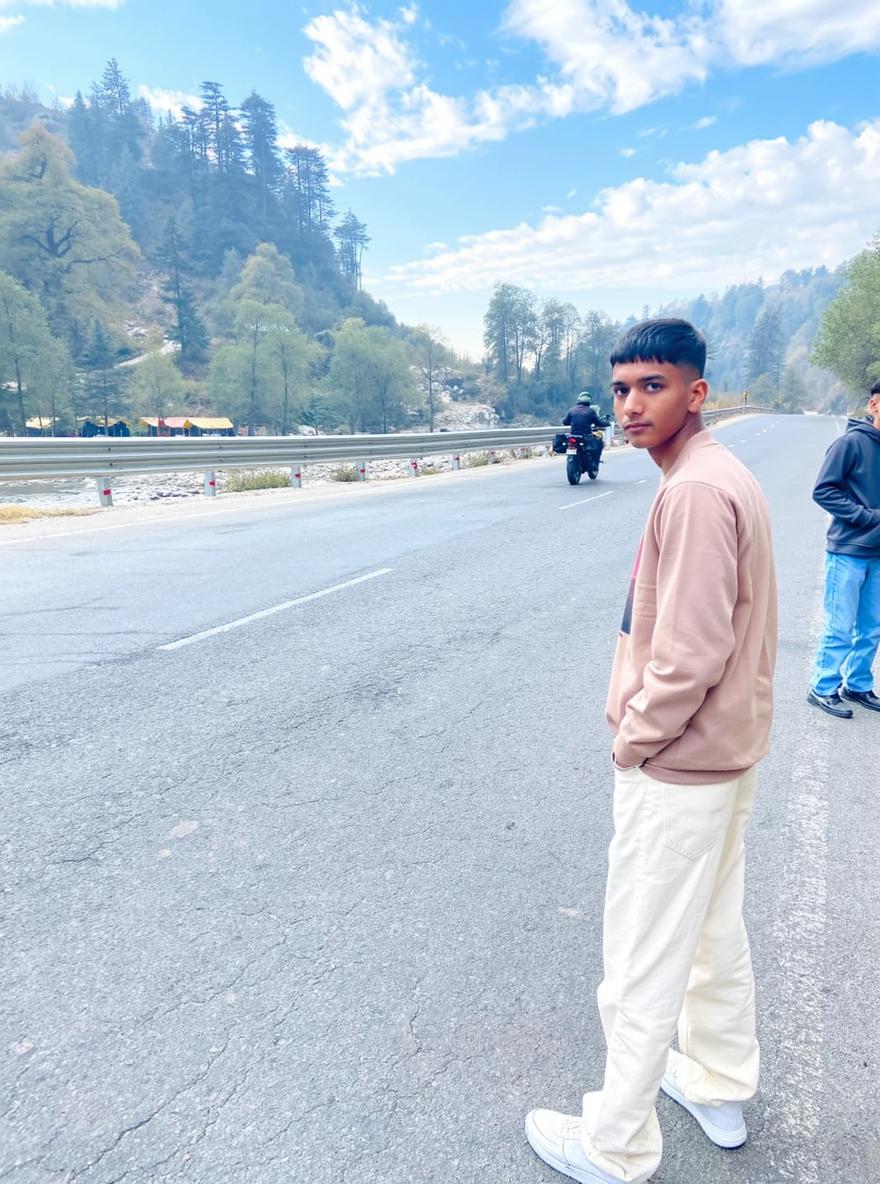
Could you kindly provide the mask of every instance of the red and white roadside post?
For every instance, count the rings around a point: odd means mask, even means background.
[[[302,488],[302,465],[296,465],[290,469],[290,485],[295,488]]]
[[[205,495],[211,497],[216,496],[216,475],[214,471],[207,471],[204,475],[204,491]]]
[[[100,505],[103,507],[113,507],[111,482],[109,476],[97,476],[96,482]]]

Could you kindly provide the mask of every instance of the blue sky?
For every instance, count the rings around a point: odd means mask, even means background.
[[[274,102],[287,134],[322,145],[334,170],[336,202],[368,223],[367,285],[405,321],[438,324],[456,346],[479,356],[482,316],[494,281],[507,281],[620,316],[678,295],[694,295],[762,275],[769,281],[788,268],[841,263],[880,229],[880,103],[874,98],[880,43],[880,5],[860,0],[641,0],[527,0],[293,5],[275,0],[202,4],[165,0],[0,0],[0,79],[34,84],[44,99],[66,98],[98,76],[110,55],[158,109],[184,101],[204,79],[219,80],[234,104],[254,88]]]

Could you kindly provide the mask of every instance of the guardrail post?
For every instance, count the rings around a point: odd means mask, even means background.
[[[453,454],[452,459],[452,465],[451,463],[452,470],[459,470],[461,466],[461,461],[460,454]]]
[[[113,506],[111,482],[109,477],[98,476],[96,482],[100,506]]]
[[[489,449],[487,454],[488,458],[488,464],[492,465],[496,463],[496,449]]]
[[[356,472],[358,481],[365,481],[367,478],[366,461],[362,460],[356,462]]]
[[[301,465],[298,465],[290,469],[290,485],[295,488],[302,488],[302,476]]]
[[[419,475],[418,460],[414,457],[410,462],[410,476],[416,477]]]
[[[204,491],[205,495],[211,497],[216,496],[216,475],[214,471],[206,471],[204,475]]]

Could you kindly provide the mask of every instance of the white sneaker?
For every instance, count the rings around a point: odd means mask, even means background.
[[[585,1154],[581,1140],[582,1119],[544,1109],[535,1109],[526,1116],[525,1131],[529,1143],[538,1156],[547,1164],[564,1175],[583,1184],[622,1184],[621,1178],[610,1175],[591,1162]]]
[[[661,1081],[661,1090],[688,1111],[696,1120],[709,1139],[717,1146],[727,1149],[733,1149],[741,1146],[746,1142],[747,1132],[741,1102],[725,1102],[718,1105],[699,1104],[688,1100],[683,1093],[674,1068],[667,1070]]]

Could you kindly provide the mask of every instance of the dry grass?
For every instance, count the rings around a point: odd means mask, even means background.
[[[331,481],[348,483],[358,481],[357,469],[353,466],[340,466],[329,475]]]
[[[0,505],[0,523],[19,523],[28,521],[35,518],[50,518],[87,516],[98,512],[98,508],[58,508],[18,505]]]
[[[289,470],[267,469],[265,470],[232,470],[228,472],[224,492],[245,492],[258,490],[289,487],[291,483]]]

